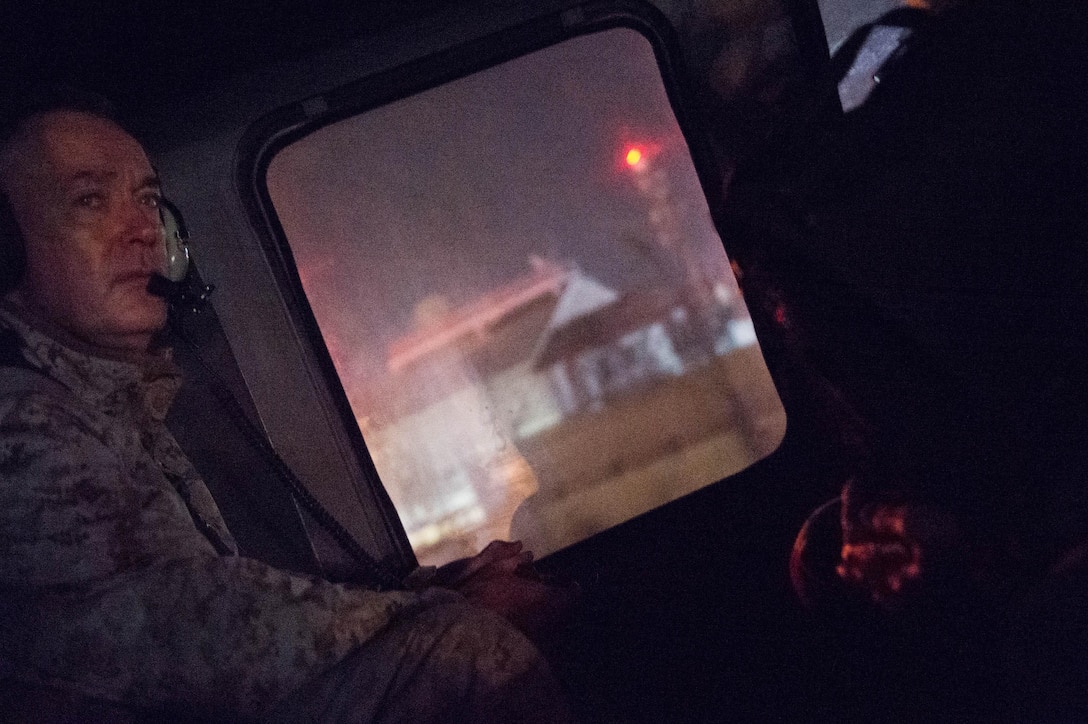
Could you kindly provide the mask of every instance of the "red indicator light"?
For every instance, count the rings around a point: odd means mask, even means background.
[[[628,165],[629,166],[633,167],[639,164],[643,157],[642,151],[638,148],[631,148],[626,152],[625,160]]]

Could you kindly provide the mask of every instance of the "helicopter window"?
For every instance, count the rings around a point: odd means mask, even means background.
[[[325,127],[280,150],[268,167],[267,187],[295,258],[299,276],[373,459],[421,563],[440,563],[474,552],[492,538],[520,538],[540,554],[555,551],[743,469],[777,448],[786,421],[668,99],[650,43],[633,29],[613,29],[574,39]]]
[[[905,0],[819,0],[818,4],[822,18],[829,49],[833,52],[837,49],[853,30],[860,26],[873,21],[886,12],[906,4]]]

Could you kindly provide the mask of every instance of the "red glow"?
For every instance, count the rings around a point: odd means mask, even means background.
[[[633,167],[638,165],[643,160],[643,153],[641,149],[637,147],[632,147],[626,152],[625,159],[628,166]]]
[[[774,318],[776,323],[782,326],[788,326],[788,318],[785,307],[779,303],[774,310]]]

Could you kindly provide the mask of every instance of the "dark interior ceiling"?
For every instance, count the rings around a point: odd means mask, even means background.
[[[410,18],[429,14],[449,4],[433,0],[196,0],[170,3],[150,3],[139,0],[118,0],[92,3],[63,0],[56,2],[26,2],[5,8],[0,30],[0,81],[5,102],[36,86],[63,83],[100,92],[110,97],[125,116],[139,115],[140,104],[192,96],[220,76],[271,60],[296,56],[314,48],[331,45],[396,25]]]

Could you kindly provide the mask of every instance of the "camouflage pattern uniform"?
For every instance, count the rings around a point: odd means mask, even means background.
[[[242,718],[264,716],[277,706],[299,706],[288,694],[310,687],[323,702],[331,693],[320,689],[323,676],[339,675],[338,688],[369,686],[370,692],[339,692],[344,720],[392,720],[417,712],[438,718],[451,705],[480,695],[494,699],[504,686],[542,677],[548,691],[554,682],[533,646],[496,616],[467,605],[459,594],[442,590],[376,592],[286,572],[240,556],[214,500],[162,422],[180,385],[180,373],[165,354],[109,359],[93,353],[11,306],[0,305],[0,333],[6,335],[8,358],[0,364],[0,670],[15,679],[136,706],[178,708],[208,716]],[[463,671],[445,678],[465,683],[459,691],[427,681],[460,664]],[[379,654],[386,670],[377,674],[366,660]],[[355,661],[356,673],[343,678],[344,661]]]

